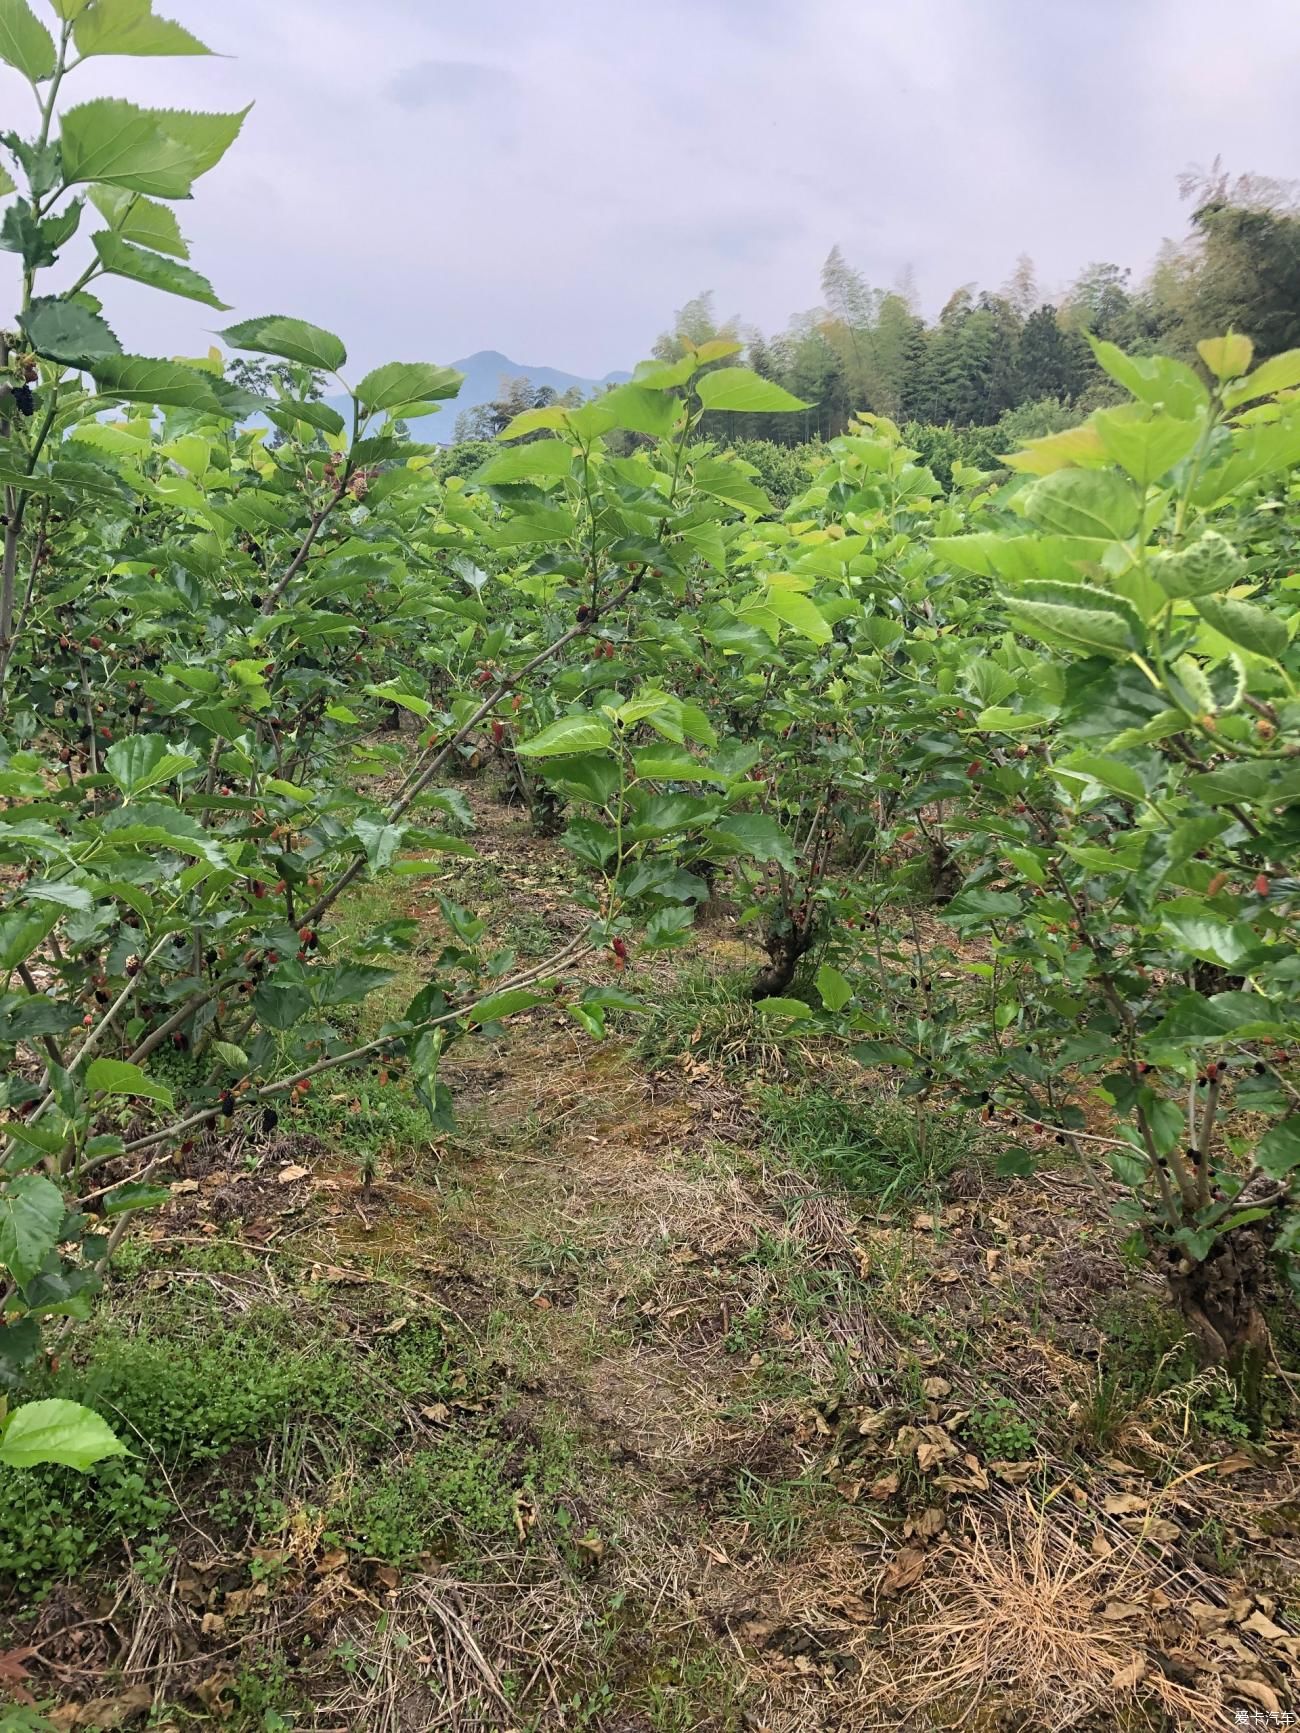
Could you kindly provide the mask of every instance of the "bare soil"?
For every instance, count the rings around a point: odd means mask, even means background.
[[[593,1046],[566,1017],[544,1007],[513,1024],[507,1041],[456,1048],[447,1072],[461,1122],[456,1134],[387,1148],[373,1190],[362,1188],[344,1098],[327,1127],[192,1152],[182,1173],[196,1184],[138,1230],[158,1259],[149,1282],[203,1282],[233,1315],[250,1304],[283,1306],[287,1340],[310,1320],[361,1346],[427,1315],[443,1320],[465,1371],[464,1398],[406,1398],[399,1456],[457,1440],[490,1447],[514,1491],[513,1529],[474,1550],[440,1528],[422,1562],[399,1569],[330,1538],[321,1514],[335,1486],[289,1481],[281,1530],[238,1547],[190,1508],[161,1583],[124,1568],[59,1592],[0,1636],[0,1685],[57,1698],[59,1727],[291,1728],[382,1733],[589,1728],[599,1733],[851,1733],[878,1727],[1017,1729],[1283,1726],[1298,1708],[1300,1448],[1278,1377],[1275,1428],[1262,1440],[1224,1434],[1222,1389],[1203,1376],[1161,1381],[1165,1300],[1155,1279],[1124,1255],[1104,1192],[1063,1162],[1030,1179],[995,1179],[983,1152],[950,1175],[942,1195],[884,1209],[774,1155],[747,1079],[684,1052],[650,1067],[621,1033]],[[504,935],[523,921],[562,937],[567,855],[474,785],[478,855],[461,896]],[[653,999],[686,964],[724,972],[757,960],[723,905],[681,953],[616,978]],[[814,1051],[808,1062],[838,1086],[879,1094],[888,1083]],[[248,1254],[238,1273],[190,1268],[192,1250],[226,1242]],[[250,1708],[249,1673],[280,1681],[278,1706]],[[545,1449],[561,1462],[551,1485],[526,1467]],[[404,890],[408,910],[435,930],[430,898]],[[970,1428],[990,1411],[1027,1429]]]

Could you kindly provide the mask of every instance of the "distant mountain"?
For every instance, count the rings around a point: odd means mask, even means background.
[[[576,385],[589,395],[604,386],[625,382],[632,377],[628,371],[612,371],[600,380],[585,378],[556,368],[517,363],[498,351],[485,350],[450,363],[465,378],[457,398],[444,404],[436,415],[411,419],[410,424],[415,437],[431,443],[449,444],[453,441],[456,418],[462,413],[499,397],[504,380],[526,376],[535,387],[549,386],[560,394]],[[329,402],[342,410],[348,400],[329,398]]]
[[[492,400],[499,395],[503,380],[526,376],[535,387],[549,386],[560,394],[576,385],[589,395],[601,387],[627,381],[632,375],[626,371],[612,371],[600,380],[585,378],[553,367],[521,364],[496,351],[481,351],[451,364],[466,377],[457,398],[443,412],[457,414]]]

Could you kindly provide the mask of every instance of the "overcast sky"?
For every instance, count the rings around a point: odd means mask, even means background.
[[[634,363],[687,297],[711,287],[719,310],[771,331],[819,300],[819,267],[833,243],[872,281],[889,287],[910,266],[927,313],[965,280],[998,287],[1025,250],[1049,290],[1100,258],[1145,270],[1162,238],[1186,227],[1174,176],[1220,152],[1231,170],[1300,177],[1300,7],[1295,0],[707,0],[193,0],[154,0],[231,59],[96,60],[68,80],[65,100],[109,92],[172,107],[229,108],[256,101],[239,141],[180,211],[195,263],[235,309],[229,316],[109,280],[103,298],[127,348],[151,354],[201,351],[213,326],[267,311],[297,314],[338,330],[360,366],[391,358],[447,361],[482,348],[592,376]],[[0,68],[0,122],[28,131],[26,86]],[[0,289],[13,301],[13,256],[0,253]]]

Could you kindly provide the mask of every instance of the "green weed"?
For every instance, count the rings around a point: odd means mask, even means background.
[[[361,1039],[371,1038],[385,1022],[398,1019],[426,979],[435,942],[433,934],[410,915],[410,880],[374,880],[356,884],[339,904],[333,931],[328,936],[331,951],[357,956],[374,966],[391,970],[393,979],[370,993],[355,1013],[338,1015],[338,1024]]]
[[[767,1481],[746,1469],[739,1472],[724,1503],[725,1514],[747,1524],[752,1538],[774,1557],[791,1557],[798,1547],[819,1499],[838,1496],[830,1485],[820,1480],[807,1478]]]
[[[526,1241],[519,1260],[522,1267],[553,1277],[567,1271],[574,1271],[591,1261],[596,1254],[593,1249],[570,1237],[550,1241],[543,1235],[530,1235]]]
[[[481,1547],[515,1532],[519,1496],[525,1493],[538,1511],[547,1511],[562,1533],[570,1526],[566,1511],[550,1508],[572,1485],[576,1474],[576,1439],[558,1419],[551,1419],[528,1444],[508,1445],[495,1435],[473,1440],[460,1435],[443,1438],[395,1463],[378,1463],[328,1512],[329,1531],[362,1554],[402,1566],[427,1556],[449,1558]]]
[[[1194,1409],[1196,1419],[1201,1428],[1212,1436],[1241,1442],[1253,1437],[1253,1429],[1248,1419],[1239,1412],[1240,1404],[1238,1393],[1234,1386],[1226,1379],[1215,1387],[1208,1399]]]
[[[288,1733],[298,1725],[295,1711],[306,1710],[307,1705],[291,1681],[285,1657],[271,1651],[260,1656],[257,1663],[241,1667],[224,1692],[232,1719],[228,1724],[233,1733]]]
[[[744,1075],[794,1075],[803,1068],[798,1047],[783,1032],[783,1024],[760,1010],[747,994],[748,976],[715,975],[699,969],[685,971],[647,1017],[634,1050],[650,1067],[661,1067],[686,1056],[732,1073]]]
[[[1126,1430],[1137,1414],[1140,1404],[1133,1390],[1117,1373],[1100,1368],[1072,1409],[1072,1418],[1077,1432],[1083,1440],[1099,1449],[1112,1451],[1121,1443]]]
[[[166,1461],[182,1466],[212,1461],[236,1445],[268,1438],[289,1420],[311,1413],[340,1417],[356,1411],[360,1399],[344,1353],[330,1343],[285,1347],[283,1312],[267,1307],[231,1323],[209,1319],[207,1331],[194,1330],[183,1343],[163,1333],[129,1337],[116,1326],[104,1327],[94,1336],[86,1370],[72,1375],[77,1399],[120,1417],[128,1435],[133,1433]]]
[[[773,1297],[789,1314],[804,1323],[814,1323],[842,1310],[865,1294],[865,1285],[850,1272],[838,1266],[826,1268],[809,1263],[809,1247],[805,1241],[792,1235],[783,1235],[764,1230],[759,1233],[755,1247],[740,1261],[754,1264],[769,1273],[772,1279]]]
[[[795,1091],[767,1087],[758,1093],[763,1127],[769,1141],[796,1166],[825,1175],[855,1194],[869,1197],[882,1206],[906,1201],[935,1188],[960,1164],[978,1155],[978,1147],[960,1121],[887,1099],[848,1098],[816,1085]]]
[[[306,1097],[296,1110],[295,1124],[303,1130],[311,1132],[346,1155],[374,1161],[383,1156],[428,1148],[433,1141],[429,1116],[402,1084],[396,1081],[381,1082],[375,1076],[353,1074],[347,1077],[344,1090],[319,1089]]]
[[[379,1464],[328,1515],[329,1528],[361,1554],[403,1567],[427,1556],[451,1556],[459,1527],[485,1542],[510,1534],[513,1521],[513,1493],[501,1470],[502,1451],[497,1441],[470,1442],[458,1437],[443,1440],[393,1465]]]
[[[765,1309],[759,1304],[747,1308],[733,1318],[730,1328],[723,1338],[723,1345],[727,1352],[734,1354],[752,1354],[762,1340],[767,1323]]]
[[[687,1648],[655,1658],[645,1688],[645,1709],[653,1733],[693,1733],[705,1726],[717,1733],[734,1733],[746,1724],[743,1687],[721,1654],[714,1648],[688,1642]]]
[[[809,1515],[806,1487],[798,1481],[766,1482],[748,1471],[741,1471],[726,1503],[727,1514],[748,1524],[753,1537],[775,1556],[786,1556],[796,1548]]]
[[[1189,1549],[1192,1557],[1205,1568],[1212,1568],[1225,1577],[1231,1577],[1241,1572],[1245,1563],[1245,1556],[1239,1540],[1219,1518],[1211,1518],[1202,1524],[1189,1538]]]
[[[175,1513],[175,1506],[153,1473],[132,1463],[125,1466],[115,1461],[103,1464],[84,1477],[72,1470],[49,1467],[7,1470],[0,1479],[0,1576],[20,1604],[38,1600],[58,1581],[75,1580],[91,1562],[119,1538],[136,1540],[148,1536],[152,1545],[161,1545],[165,1528]]]
[[[394,1335],[383,1338],[376,1346],[374,1369],[378,1379],[407,1398],[429,1401],[454,1394],[464,1394],[469,1385],[466,1375],[459,1367],[455,1344],[449,1340],[436,1319],[414,1319]]]
[[[557,936],[542,916],[530,909],[522,908],[511,914],[502,931],[502,943],[526,959],[544,957],[556,948]]]
[[[176,1511],[168,1479],[204,1469],[241,1447],[263,1445],[324,1422],[335,1429],[361,1417],[368,1400],[337,1345],[317,1342],[285,1348],[284,1313],[267,1308],[228,1324],[190,1292],[185,1298],[185,1324],[179,1307],[160,1303],[155,1314],[132,1335],[123,1323],[109,1323],[87,1333],[76,1356],[29,1393],[82,1401],[107,1417],[136,1454],[102,1463],[86,1476],[54,1465],[7,1471],[0,1478],[0,1576],[23,1603],[39,1598],[57,1581],[82,1576],[88,1564],[125,1540],[140,1543],[139,1566],[147,1579],[159,1575],[166,1558],[166,1531]]]
[[[963,1424],[962,1431],[986,1459],[992,1461],[1017,1461],[1026,1460],[1037,1453],[1037,1433],[1031,1421],[1023,1415],[1015,1402],[1009,1397],[999,1396],[969,1414]]]
[[[1101,1446],[1117,1440],[1126,1422],[1157,1399],[1197,1378],[1197,1362],[1188,1333],[1172,1310],[1151,1294],[1120,1297],[1104,1305],[1098,1320],[1105,1342],[1095,1384],[1084,1400],[1080,1417],[1084,1432]]]

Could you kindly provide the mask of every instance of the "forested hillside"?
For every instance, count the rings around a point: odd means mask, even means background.
[[[697,302],[630,378],[587,400],[528,401],[448,450],[410,432],[462,383],[454,367],[410,357],[361,368],[311,305],[231,319],[180,226],[247,118],[91,94],[90,62],[204,58],[206,43],[141,0],[0,0],[0,56],[28,102],[19,131],[0,134],[0,244],[15,264],[0,375],[0,1733],[570,1733],[846,1733],[888,1728],[1144,1733],[1291,1722],[1300,1701],[1300,343],[1292,321],[1294,213],[1258,182],[1198,189],[1194,241],[1139,291],[1096,271],[1057,309],[1030,292],[956,299],[933,325],[832,262],[826,315],[766,346],[719,332]],[[188,358],[125,353],[114,320],[124,282],[215,311],[219,342]]]
[[[749,366],[812,404],[803,420],[745,417],[742,433],[784,442],[842,432],[849,415],[863,408],[904,422],[989,426],[1018,406],[1050,402],[1078,413],[1118,399],[1089,347],[1088,334],[1135,352],[1191,360],[1205,330],[1251,330],[1262,358],[1300,344],[1300,186],[1249,174],[1232,177],[1215,164],[1209,172],[1192,171],[1181,180],[1190,215],[1190,232],[1182,244],[1165,243],[1145,280],[1114,264],[1093,264],[1055,296],[1037,283],[1032,261],[1026,254],[997,291],[969,284],[956,288],[934,320],[921,314],[913,288],[876,288],[834,248],[822,268],[823,307],[793,319],[785,332],[766,337],[749,329],[741,317],[719,318],[708,293],[684,305],[654,353],[672,359],[681,332],[699,343],[718,336],[743,339]]]
[[[1020,440],[1075,425],[1093,408],[1118,402],[1121,395],[1095,359],[1089,336],[1119,344],[1132,353],[1192,360],[1204,330],[1249,329],[1262,359],[1300,345],[1300,185],[1249,174],[1232,177],[1216,162],[1209,171],[1188,171],[1179,181],[1190,215],[1189,232],[1182,244],[1164,243],[1148,276],[1135,281],[1131,268],[1094,263],[1055,296],[1038,283],[1031,257],[1022,254],[1007,282],[995,291],[967,284],[956,289],[933,320],[920,312],[914,287],[877,289],[834,248],[822,268],[823,306],[793,318],[785,332],[766,337],[739,315],[722,318],[707,291],[685,304],[653,348],[657,359],[676,360],[685,338],[698,345],[717,339],[738,341],[753,370],[807,402],[800,415],[748,413],[737,420],[704,420],[704,432],[792,445],[828,438],[844,430],[851,415],[864,409],[919,428],[1000,428],[993,443],[977,435],[959,447],[981,462]],[[502,361],[490,392],[455,421],[456,440],[494,437],[523,409],[582,400],[607,388],[570,383],[563,389]],[[945,461],[944,442],[930,437],[924,444]]]

